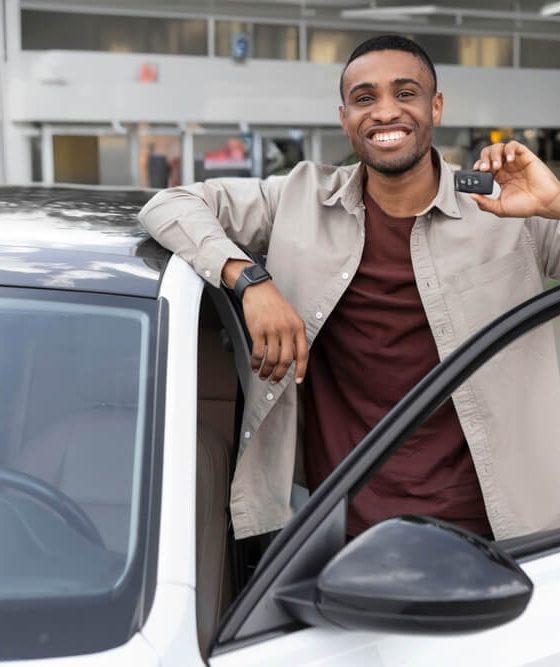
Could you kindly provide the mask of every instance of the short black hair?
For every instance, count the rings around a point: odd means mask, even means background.
[[[339,83],[340,93],[343,102],[344,102],[343,83],[344,74],[351,62],[363,55],[373,51],[391,50],[402,51],[410,53],[421,60],[425,64],[432,76],[434,83],[434,94],[437,90],[437,77],[434,65],[431,59],[424,49],[416,42],[401,35],[395,34],[384,34],[367,39],[359,44],[352,52],[347,61],[341,74]]]

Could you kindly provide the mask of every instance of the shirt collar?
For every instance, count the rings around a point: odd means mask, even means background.
[[[440,173],[438,190],[435,197],[429,205],[422,211],[417,216],[426,215],[431,212],[434,208],[438,208],[442,213],[448,217],[458,219],[462,218],[454,187],[453,169],[445,162],[440,152],[432,147],[432,154],[434,159],[439,165],[439,173]]]
[[[350,168],[350,175],[347,181],[337,190],[331,195],[327,199],[323,200],[323,204],[327,206],[332,206],[339,200],[347,212],[352,213],[358,207],[364,208],[363,199],[363,191],[364,173],[365,167],[363,163],[359,163]]]
[[[432,148],[434,159],[439,165],[440,178],[438,190],[434,199],[423,211],[419,212],[418,216],[428,215],[434,208],[437,208],[448,217],[458,219],[462,218],[454,188],[453,171],[443,159],[440,153],[436,149]],[[363,208],[363,187],[365,166],[361,162],[351,168],[349,179],[322,203],[327,206],[332,206],[339,200],[347,212],[352,213],[358,205]]]

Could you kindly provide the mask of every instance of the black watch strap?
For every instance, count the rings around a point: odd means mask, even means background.
[[[270,279],[271,279],[271,276],[265,268],[260,264],[256,263],[248,266],[243,270],[235,284],[234,288],[234,292],[237,298],[241,301],[245,290],[249,286],[258,284]]]

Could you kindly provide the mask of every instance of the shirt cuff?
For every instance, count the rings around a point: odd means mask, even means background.
[[[231,259],[252,262],[251,258],[234,243],[228,239],[218,241],[214,241],[199,253],[193,264],[195,270],[200,277],[211,284],[215,287],[221,287],[221,277],[223,268],[226,262]]]

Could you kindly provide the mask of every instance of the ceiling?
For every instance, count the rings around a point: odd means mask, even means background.
[[[560,3],[552,0],[313,0],[160,0],[62,0],[21,0],[21,6],[32,8],[78,8],[90,10],[94,7],[115,12],[142,11],[159,14],[168,13],[209,14],[234,17],[290,20],[303,20],[315,23],[326,23],[375,31],[428,32],[478,32],[498,34],[517,32],[525,34],[545,34],[560,38]],[[557,12],[549,16],[540,15],[541,8],[552,5],[558,5],[550,10]]]

